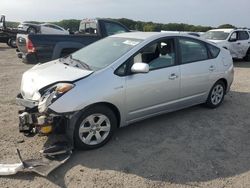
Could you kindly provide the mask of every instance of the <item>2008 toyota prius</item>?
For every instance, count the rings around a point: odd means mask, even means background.
[[[131,32],[111,36],[90,45],[66,57],[43,64],[38,64],[23,74],[21,86],[21,92],[17,97],[18,104],[25,107],[19,114],[20,123],[19,130],[27,134],[35,130],[43,134],[55,133],[59,131],[64,132],[66,137],[72,141],[76,147],[83,149],[90,149],[102,146],[110,139],[116,128],[122,127],[134,122],[164,113],[203,103],[212,108],[218,107],[223,101],[225,95],[230,89],[234,74],[232,58],[229,51],[207,41],[194,37],[180,34]]]

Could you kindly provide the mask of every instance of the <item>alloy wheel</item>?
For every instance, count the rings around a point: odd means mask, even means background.
[[[103,114],[93,114],[88,116],[82,121],[82,122],[79,129],[79,136],[82,142],[87,145],[96,145],[101,143],[106,139],[110,132],[111,128],[111,124],[109,118]]]
[[[213,105],[217,105],[222,101],[224,94],[224,89],[222,85],[219,84],[215,86],[212,91],[211,97],[211,101]]]

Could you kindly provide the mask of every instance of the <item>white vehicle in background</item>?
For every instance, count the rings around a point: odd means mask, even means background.
[[[57,25],[48,23],[38,24],[31,23],[27,22],[22,22],[24,23],[19,24],[18,29],[20,31],[24,31],[28,33],[32,33],[47,34],[58,34],[65,35],[69,34],[69,31]]]
[[[61,27],[54,24],[44,23],[45,24],[41,24],[41,33],[44,34],[63,34],[61,35],[69,34],[69,31],[64,29],[64,28]]]
[[[219,45],[219,46],[229,50],[233,58],[238,59],[244,59],[248,61],[250,61],[250,30],[248,29],[215,29],[207,32],[203,35],[204,38]]]

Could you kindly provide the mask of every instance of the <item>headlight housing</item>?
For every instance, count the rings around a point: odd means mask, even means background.
[[[75,86],[73,84],[67,83],[60,83],[56,85],[56,87],[55,91],[59,94],[63,94],[67,92],[73,88]]]
[[[59,83],[54,85],[48,89],[46,91],[42,97],[41,98],[39,102],[38,108],[39,112],[43,112],[47,110],[48,106],[54,102],[63,95],[72,89],[75,85],[71,83]]]

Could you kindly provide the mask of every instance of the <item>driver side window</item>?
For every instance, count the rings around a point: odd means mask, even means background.
[[[152,70],[163,68],[167,67],[172,66],[175,64],[176,53],[175,52],[174,39],[167,39],[154,43],[151,45],[145,48],[135,55],[132,60],[133,60],[132,64],[139,62],[147,63],[149,65],[149,69]]]
[[[130,58],[115,71],[115,75],[116,74],[120,76],[124,76],[128,74],[131,74],[130,70],[133,64],[136,63],[146,63],[149,65],[149,69],[150,71],[158,69],[172,66],[176,64],[176,55],[174,39],[166,39],[159,41],[149,45],[138,52]]]

